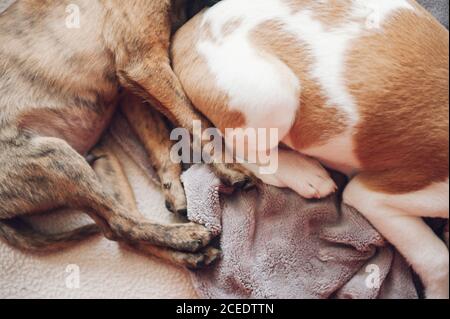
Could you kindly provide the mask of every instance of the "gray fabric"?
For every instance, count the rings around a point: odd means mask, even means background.
[[[319,201],[307,201],[288,190],[282,190],[267,186],[247,192],[241,192],[233,196],[225,195],[226,191],[206,166],[195,166],[183,176],[188,197],[190,217],[203,223],[222,237],[223,259],[213,268],[200,272],[193,273],[193,281],[202,297],[248,298],[417,298],[410,271],[403,259],[392,247],[386,246],[376,231],[355,211],[347,207],[339,208],[339,198]],[[418,0],[448,28],[448,0]],[[378,288],[367,288],[367,265],[375,265],[380,269],[379,278],[382,285]],[[16,0],[0,0],[0,13],[11,5]],[[142,168],[157,182],[148,163],[144,163]],[[141,152],[131,152],[142,159],[137,163],[143,163]]]
[[[283,190],[268,186],[262,186],[256,190],[231,194],[233,190],[223,186],[207,165],[196,165],[182,175],[188,201],[189,218],[207,226],[215,235],[221,235],[222,260],[212,268],[192,273],[192,280],[199,295],[206,298],[411,298],[417,298],[410,270],[400,255],[391,247],[387,246],[382,238],[359,213],[347,206],[338,211],[339,197],[316,201],[308,201],[289,190]],[[159,184],[144,150],[120,112],[114,119],[109,133],[123,148],[154,183]],[[365,285],[368,275],[365,268],[369,265],[377,265],[381,287],[369,288]]]
[[[0,14],[9,7],[12,3],[16,1],[17,0],[0,0]]]
[[[418,0],[419,3],[429,11],[448,29],[449,27],[449,0]]]
[[[230,196],[207,166],[198,165],[191,168],[183,176],[188,203],[189,218],[206,226],[216,233],[221,235],[220,245],[223,252],[222,259],[212,268],[193,273],[193,282],[200,296],[206,298],[312,298],[316,299],[333,298],[418,298],[412,278],[411,271],[401,256],[394,251],[358,212],[345,206],[340,209],[340,201],[338,197],[321,200],[306,200],[289,190],[284,190],[268,186],[261,186],[255,190],[238,192]],[[366,268],[369,264],[377,268],[380,287],[371,287],[366,285],[366,281],[370,278]]]

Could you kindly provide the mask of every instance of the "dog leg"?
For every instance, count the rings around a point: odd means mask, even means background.
[[[194,129],[194,121],[201,123],[203,129],[211,127],[211,123],[195,110],[185,94],[181,84],[171,68],[169,57],[168,48],[155,46],[144,56],[140,56],[137,62],[135,58],[133,64],[124,65],[119,67],[118,75],[120,80],[123,85],[143,98],[156,108],[163,114],[174,124],[189,130],[191,134],[198,134]],[[226,162],[222,161],[211,164],[214,170],[224,183],[228,185],[237,186],[247,185],[252,179],[252,173],[239,164],[223,164]],[[204,141],[203,145],[209,142],[204,140],[202,132],[197,132],[201,135],[194,137],[199,140]]]
[[[187,215],[187,203],[186,198],[180,177],[182,172],[181,164],[171,161],[170,152],[174,143],[170,140],[170,134],[162,116],[155,110],[150,107],[140,98],[130,94],[126,94],[121,101],[121,108],[123,113],[146,150],[152,164],[162,184],[162,191],[166,199],[166,206],[169,211],[183,215]]]
[[[401,252],[421,278],[426,288],[426,298],[449,298],[449,251],[445,244],[425,223],[421,217],[437,217],[448,218],[448,183],[434,186],[416,193],[400,195],[394,195],[376,192],[369,188],[363,176],[358,176],[348,185],[344,193],[344,202],[360,211],[373,225],[389,241]]]
[[[250,169],[253,173],[265,183],[280,188],[289,188],[293,190],[303,197],[309,199],[315,198],[317,199],[324,198],[337,191],[337,186],[325,168],[316,160],[291,150],[279,149],[278,154],[278,166],[274,174],[267,175],[259,173],[261,166],[256,164],[246,164],[245,166]]]
[[[31,138],[26,137],[16,139],[14,144],[1,144],[7,148],[0,155],[0,163],[2,167],[2,175],[0,175],[0,196],[2,203],[0,210],[0,218],[7,219],[16,217],[20,214],[30,214],[49,210],[55,208],[65,207],[87,212],[96,222],[109,239],[168,247],[178,250],[192,252],[197,252],[208,244],[213,237],[205,227],[191,223],[172,225],[162,225],[150,222],[144,218],[129,212],[128,208],[118,201],[111,195],[111,191],[104,191],[99,179],[83,157],[74,150],[64,141],[54,138],[35,137]]]
[[[95,148],[92,153],[97,159],[93,164],[94,169],[103,186],[103,190],[110,196],[127,208],[129,215],[143,220],[144,216],[139,211],[136,205],[134,194],[121,166],[120,162],[111,150],[106,140],[104,143]],[[140,242],[130,242],[128,245],[140,251],[165,260],[176,265],[192,269],[196,269],[208,266],[214,262],[220,255],[220,250],[210,247],[208,247],[196,253],[189,253],[151,245],[146,245]]]

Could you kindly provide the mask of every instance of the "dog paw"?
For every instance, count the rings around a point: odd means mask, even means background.
[[[427,299],[449,299],[449,267],[448,252],[446,256],[437,257],[433,260],[437,263],[435,267],[430,266],[429,278],[425,279],[424,276],[425,291],[425,295]],[[439,258],[442,261],[438,261]]]
[[[178,251],[181,251],[194,253],[199,251],[208,245],[214,237],[210,231],[208,231],[206,227],[198,224],[192,223],[187,223],[185,224],[177,225],[170,228],[170,229],[166,236],[167,236],[166,245]]]
[[[179,215],[183,217],[187,217],[187,201],[184,189],[181,182],[178,177],[171,180],[173,181],[162,182],[162,191],[165,198],[165,205],[168,210],[173,213]]]
[[[306,172],[301,175],[293,188],[299,195],[307,199],[318,199],[325,198],[334,193],[339,189],[336,184],[326,171],[322,174],[318,174]]]
[[[186,253],[178,252],[174,251],[171,257],[172,261],[177,265],[193,270],[205,268],[211,265],[221,257],[221,251],[212,247],[208,247],[203,250],[197,253]]]
[[[240,189],[248,189],[253,187],[257,184],[258,180],[252,173],[241,165],[237,164],[228,164],[216,163],[211,165],[214,172],[226,186],[229,186]]]
[[[427,273],[422,275],[422,280],[424,284],[425,288],[425,295],[427,299],[449,299],[449,261],[448,250],[439,254],[435,254],[433,261],[428,263],[428,269]]]
[[[301,196],[308,199],[318,199],[326,197],[337,191],[338,187],[326,169],[321,165],[319,161],[296,152],[292,151],[280,151],[279,158],[279,168],[272,178],[275,180],[275,184],[279,184],[280,186],[290,188],[296,192]]]

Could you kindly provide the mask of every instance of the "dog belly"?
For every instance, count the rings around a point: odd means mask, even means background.
[[[87,109],[76,107],[56,109],[48,108],[38,108],[19,115],[18,120],[18,125],[19,129],[41,136],[60,138],[65,141],[70,145],[79,153],[84,155],[92,149],[98,142],[102,134],[109,124],[116,109],[116,105],[113,104],[101,112],[97,110]]]

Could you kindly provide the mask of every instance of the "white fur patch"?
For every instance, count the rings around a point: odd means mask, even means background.
[[[414,9],[407,0],[353,0],[353,9],[345,23],[334,27],[325,26],[318,20],[314,18],[314,12],[307,8],[296,13],[282,0],[224,0],[205,13],[203,24],[211,26],[213,39],[203,40],[197,45],[197,49],[206,60],[211,71],[214,75],[218,85],[230,97],[230,109],[241,112],[246,118],[248,127],[259,128],[278,128],[281,139],[290,131],[299,107],[299,99],[302,79],[298,79],[295,75],[278,57],[257,50],[250,41],[250,32],[259,25],[270,20],[282,21],[287,32],[295,35],[310,48],[314,62],[310,68],[311,75],[321,86],[327,98],[327,106],[339,108],[347,117],[349,126],[355,125],[359,121],[358,107],[347,89],[344,76],[346,54],[351,48],[352,42],[360,36],[363,30],[367,29],[366,21],[375,14],[380,24],[397,9]],[[237,29],[227,35],[222,32],[225,25],[234,21],[240,22]],[[333,5],[325,1],[318,1],[324,6]]]
[[[317,82],[321,84],[328,100],[326,105],[337,107],[347,115],[349,120],[350,125],[356,124],[359,117],[356,104],[352,96],[348,93],[343,75],[345,70],[345,64],[346,52],[350,47],[351,41],[357,37],[361,29],[360,25],[354,22],[350,22],[343,26],[329,30],[325,30],[324,26],[318,21],[312,18],[312,12],[305,10],[291,17],[287,20],[286,29],[295,34],[311,48],[315,63],[311,66],[310,73]]]
[[[229,94],[231,109],[240,111],[246,118],[248,128],[278,128],[280,137],[286,135],[292,126],[299,105],[300,95],[300,85],[299,81],[293,72],[275,56],[271,56],[257,51],[251,44],[248,37],[251,30],[261,23],[270,19],[275,16],[287,16],[289,13],[286,7],[280,6],[279,0],[249,1],[229,0],[220,3],[207,12],[204,21],[210,23],[215,41],[205,41],[198,44],[198,50],[205,57],[212,72],[216,76],[217,85]],[[222,29],[225,24],[236,19],[242,22],[235,32],[222,39]]]
[[[376,28],[382,27],[383,22],[387,20],[392,14],[398,10],[402,9],[409,10],[415,10],[408,0],[353,0],[354,4],[353,9],[353,16],[359,17],[366,18],[366,26],[370,26]]]
[[[428,298],[449,298],[449,252],[447,247],[425,223],[421,217],[439,217],[448,219],[449,215],[449,182],[436,183],[417,192],[400,195],[378,193],[365,186],[357,176],[346,188],[343,195],[345,203],[359,210],[384,237],[400,251],[420,276],[426,288],[426,294]]]

